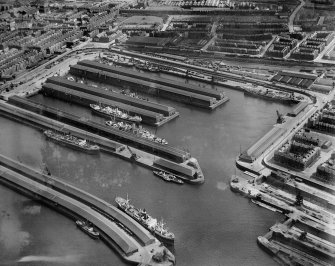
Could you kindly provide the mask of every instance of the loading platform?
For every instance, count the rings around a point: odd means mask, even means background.
[[[212,97],[194,92],[180,89],[176,88],[166,85],[157,84],[155,80],[149,81],[142,79],[141,74],[143,73],[136,72],[141,76],[132,77],[117,73],[102,70],[92,67],[85,66],[77,64],[79,65],[71,66],[70,71],[71,74],[82,77],[101,82],[108,83],[120,86],[126,89],[130,88],[141,92],[158,96],[189,104],[208,109],[212,110],[229,100],[227,96],[221,95],[216,97],[221,97],[219,100],[214,97]]]
[[[86,130],[90,132],[124,144],[129,145],[155,155],[161,156],[174,162],[181,163],[190,158],[190,153],[176,148],[169,145],[163,145],[138,137],[131,133],[121,131],[92,121],[86,118],[80,117],[37,103],[31,101],[27,99],[16,96],[13,96],[8,99],[8,103],[52,119]],[[0,110],[4,109],[8,112],[13,111],[6,108],[0,108]],[[20,111],[24,113],[24,110]]]
[[[152,258],[153,254],[164,251],[159,241],[154,238],[150,233],[136,222],[113,206],[106,202],[82,190],[81,190],[59,178],[53,176],[45,175],[31,168],[4,156],[0,154],[0,182],[5,185],[13,189],[43,202],[74,219],[83,219],[92,223],[100,233],[102,239],[110,245],[127,261],[133,263],[146,263],[146,265],[158,265]],[[174,265],[174,257],[169,251],[165,250],[168,254],[163,265]],[[120,223],[127,227],[132,233],[131,234],[119,226]]]
[[[118,108],[125,111],[131,115],[139,115],[142,119],[142,123],[147,124],[153,126],[160,126],[175,118],[179,116],[179,113],[177,112],[170,116],[165,116],[161,113],[151,111],[125,104],[105,98],[103,94],[102,97],[97,96],[87,93],[75,90],[69,90],[68,88],[50,83],[45,83],[42,88],[41,93],[45,95],[82,105],[89,108],[89,104],[99,104],[106,105]]]
[[[109,91],[99,88],[94,87],[68,80],[64,78],[58,77],[52,77],[48,78],[46,82],[49,83],[64,87],[69,89],[78,91],[94,95],[100,97],[132,106],[150,111],[162,114],[165,116],[171,116],[176,112],[175,108],[168,106],[136,98],[125,95],[115,92]]]

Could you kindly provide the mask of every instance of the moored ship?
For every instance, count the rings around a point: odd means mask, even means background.
[[[147,229],[160,240],[166,243],[173,244],[174,242],[175,235],[166,228],[164,222],[162,221],[157,221],[157,219],[153,218],[149,215],[147,213],[145,209],[137,209],[132,204],[131,206],[129,198],[125,199],[121,197],[116,197],[115,200],[119,208],[123,211],[128,215],[138,222]]]
[[[81,220],[78,220],[77,219],[76,224],[80,229],[86,233],[91,237],[95,239],[98,239],[100,235],[99,232],[95,231],[93,227],[88,225],[87,223]]]
[[[142,138],[159,144],[166,145],[169,143],[163,138],[158,137],[142,127],[137,127],[137,126],[133,124],[133,125],[127,123],[121,122],[117,122],[110,120],[112,121],[106,121],[106,125],[114,128],[115,129],[123,131],[134,134],[135,135]]]
[[[120,91],[121,94],[134,98],[142,100],[146,100],[148,99],[144,98],[133,92],[128,91],[123,89],[123,90]]]
[[[94,104],[90,104],[90,108],[96,113],[103,115],[104,117],[108,117],[108,118],[112,117],[116,119],[117,120],[121,120],[130,122],[139,123],[143,120],[142,119],[140,116],[136,115],[132,116],[122,111],[116,107],[117,108],[114,108],[110,106],[105,106]]]
[[[170,173],[168,173],[164,171],[158,171],[154,170],[153,173],[157,176],[168,182],[171,182],[179,184],[183,184],[184,182],[180,179],[178,178],[174,175]]]
[[[304,99],[300,96],[296,96],[292,91],[292,93],[280,91],[272,90],[272,89],[256,87],[249,86],[245,86],[243,87],[244,91],[244,94],[259,97],[270,100],[278,101],[288,103],[297,103]]]
[[[44,130],[44,135],[48,138],[56,142],[70,147],[77,150],[83,151],[90,154],[95,154],[99,153],[100,149],[98,145],[93,145],[89,143],[84,139],[81,139],[77,137],[70,134],[65,134],[60,132],[56,132],[51,130],[46,130],[45,132]]]

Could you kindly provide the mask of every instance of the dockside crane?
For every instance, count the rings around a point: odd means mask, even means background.
[[[285,122],[285,120],[282,114],[280,113],[279,112],[277,109],[276,114],[277,112],[277,123],[280,124],[281,124]]]
[[[131,154],[131,158],[130,156],[131,160],[135,160],[135,161],[139,159],[141,157],[139,156],[130,149],[128,145],[126,147]]]
[[[303,195],[302,197],[300,189],[297,186],[296,182],[294,183],[296,195],[295,206],[302,206],[303,204]]]

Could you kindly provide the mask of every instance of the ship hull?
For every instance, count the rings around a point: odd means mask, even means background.
[[[149,231],[158,239],[163,242],[167,244],[174,244],[174,238],[169,238],[165,237],[158,232],[149,228],[140,218],[135,216],[134,213],[131,212],[127,210],[120,204],[116,201],[118,208],[140,224]]]
[[[59,139],[53,137],[48,135],[45,135],[48,139],[60,145],[65,146],[78,151],[84,152],[88,154],[95,155],[99,154],[100,150],[99,148],[95,149],[88,149],[84,147],[79,146],[73,143],[69,142]]]
[[[163,180],[167,182],[169,182],[181,185],[185,182],[181,181],[183,182],[179,182],[175,180],[171,179],[172,180],[167,180],[159,173],[155,171],[153,171],[154,175],[158,176],[159,177]]]
[[[295,104],[299,102],[298,100],[290,99],[289,98],[285,99],[282,98],[272,97],[269,96],[256,93],[255,93],[245,90],[244,93],[246,95],[255,97],[264,99],[266,100],[280,102],[288,104]]]
[[[77,223],[76,222],[77,227],[84,232],[89,236],[94,239],[96,240],[100,238],[98,237],[101,235],[97,234],[93,234],[88,231],[81,225]]]
[[[116,116],[110,115],[95,109],[91,108],[92,112],[102,117],[110,119],[113,118],[114,120],[114,117],[116,121],[121,121],[131,123],[141,124],[140,123],[139,121],[135,121],[123,118]]]

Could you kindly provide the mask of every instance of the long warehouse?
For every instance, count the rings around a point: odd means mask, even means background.
[[[82,84],[59,77],[52,77],[47,79],[47,83],[50,83],[61,86],[71,89],[91,94],[100,97],[115,101],[122,103],[154,112],[160,113],[166,116],[171,116],[176,112],[175,108],[156,103],[151,102],[144,100],[128,96],[123,94],[105,90]]]
[[[63,100],[72,102],[89,107],[89,104],[99,104],[106,105],[118,108],[127,112],[131,115],[139,115],[142,119],[142,123],[149,124],[147,125],[155,126],[160,123],[164,123],[166,119],[163,114],[147,110],[129,105],[110,100],[104,97],[100,97],[87,93],[79,91],[73,90],[69,90],[68,88],[50,83],[45,83],[42,88],[42,94]]]
[[[133,134],[108,127],[102,124],[97,123],[87,119],[81,119],[80,117],[37,103],[31,101],[27,99],[16,96],[13,96],[8,99],[8,103],[45,116],[86,130],[99,135],[105,137],[118,141],[122,143],[142,149],[150,153],[158,155],[179,163],[183,162],[191,157],[189,153],[171,146],[159,144],[139,137]]]
[[[213,109],[227,101],[229,97],[225,97],[218,101],[216,98],[203,95],[179,89],[168,86],[157,84],[153,82],[143,80],[141,77],[136,78],[123,75],[111,72],[104,71],[98,69],[80,65],[76,65],[70,67],[70,73],[74,75],[90,79],[101,82],[108,83],[114,85],[120,86],[124,88],[131,88],[138,91],[139,90],[144,93],[151,94],[170,99],[201,107],[209,109]]]
[[[86,66],[86,67],[98,69],[104,71],[122,75],[134,78],[139,78],[146,81],[156,84],[172,87],[177,89],[194,93],[214,98],[217,100],[220,100],[224,98],[224,94],[215,90],[205,88],[184,83],[182,83],[169,79],[158,76],[152,76],[152,75],[136,71],[129,69],[112,66],[101,63],[94,61],[86,60],[78,61],[78,65]]]

